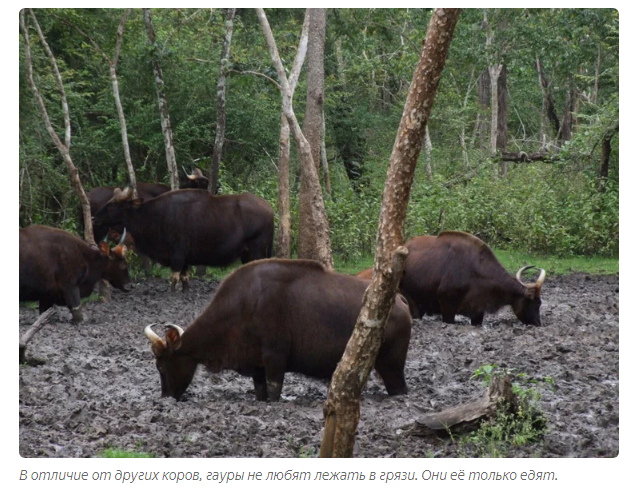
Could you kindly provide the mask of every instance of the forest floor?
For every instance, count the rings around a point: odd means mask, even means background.
[[[280,403],[256,402],[251,381],[231,371],[211,375],[200,367],[182,402],[160,397],[159,377],[144,329],[147,324],[173,322],[185,327],[208,306],[218,282],[191,280],[191,292],[171,294],[167,281],[155,279],[140,282],[129,295],[115,291],[111,303],[88,303],[83,307],[87,320],[79,326],[71,325],[69,311],[64,307],[27,347],[27,357],[44,360],[42,365],[26,364],[19,367],[19,452],[22,457],[94,457],[111,448],[148,453],[157,457],[317,457],[323,423],[322,408],[326,398],[327,383],[294,374],[287,374]],[[534,443],[506,446],[498,455],[512,457],[613,457],[619,453],[619,276],[574,274],[565,276],[549,276],[543,288],[542,327],[525,326],[507,309],[486,317],[483,327],[471,327],[467,318],[458,318],[456,325],[446,325],[438,318],[414,320],[406,368],[409,395],[389,398],[378,376],[373,373],[363,396],[355,457],[470,457],[470,446],[459,445],[450,437],[418,437],[401,429],[418,417],[469,401],[483,392],[483,380],[472,378],[478,368],[488,363],[548,383],[535,386],[543,416],[548,421],[542,439]],[[20,306],[20,336],[38,318],[36,309]]]

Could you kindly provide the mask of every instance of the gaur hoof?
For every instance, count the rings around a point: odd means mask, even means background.
[[[76,307],[78,308],[71,308],[71,311],[73,319],[73,323],[77,324],[78,323],[84,322],[84,318],[81,307]]]

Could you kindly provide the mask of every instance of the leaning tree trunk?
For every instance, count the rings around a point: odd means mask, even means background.
[[[167,165],[169,172],[171,190],[179,189],[179,180],[174,148],[172,130],[165,91],[161,65],[158,57],[155,33],[152,22],[152,18],[150,9],[143,9],[145,24],[149,41],[153,52],[153,66],[161,123],[162,131],[164,139]]]
[[[326,21],[326,9],[317,9],[310,9],[310,23],[307,55],[308,59],[306,110],[304,120],[304,134],[309,144],[317,175],[319,181],[318,171],[320,159],[320,152],[324,89],[324,52]],[[317,248],[315,238],[316,233],[311,206],[311,195],[313,191],[310,187],[310,181],[302,179],[300,191],[299,231],[298,242],[298,257],[306,259],[317,259]]]
[[[290,127],[286,115],[282,111],[281,116],[280,145],[280,152],[278,170],[278,206],[279,224],[276,247],[276,256],[280,258],[291,258],[291,226],[289,186],[290,154]],[[301,36],[291,72],[288,81],[288,89],[291,98],[293,94],[306,56],[308,44],[308,36],[310,21],[310,15],[308,10],[305,15]]]
[[[32,9],[23,9],[20,13],[20,24],[25,43],[26,66],[28,82],[38,103],[46,128],[55,145],[61,154],[69,172],[70,178],[81,203],[84,221],[84,238],[88,243],[95,244],[91,215],[90,204],[81,182],[77,168],[73,164],[70,154],[71,136],[71,126],[68,105],[64,87],[55,57],[47,43]],[[53,128],[43,99],[34,81],[29,36],[25,18],[25,10],[28,10],[36,28],[39,38],[51,63],[61,99],[65,128],[65,139],[63,143]]]
[[[257,7],[256,11],[263,30],[274,65],[280,81],[282,96],[282,109],[288,121],[296,143],[302,170],[302,180],[308,180],[311,193],[310,197],[314,223],[315,233],[315,259],[323,263],[326,268],[333,269],[333,261],[329,233],[329,227],[316,167],[314,162],[309,143],[303,134],[293,110],[292,101],[292,94],[286,74],[280,58],[272,32],[263,9]]]
[[[428,180],[432,182],[433,176],[431,162],[432,145],[429,130],[428,123],[425,129],[424,141],[425,161],[425,170]]]
[[[324,410],[325,426],[319,457],[351,457],[360,413],[360,396],[374,364],[383,336],[385,326],[394,302],[407,250],[402,246],[404,222],[413,178],[425,131],[460,9],[436,9],[432,17],[420,59],[416,68],[403,113],[391,157],[381,206],[373,278],[363,298],[363,305],[354,330],[342,358],[333,376]]]
[[[213,151],[211,175],[210,192],[213,196],[217,193],[218,187],[219,168],[225,136],[226,120],[226,77],[228,66],[228,60],[233,30],[233,24],[236,8],[227,9],[225,24],[226,32],[223,45],[220,64],[220,71],[217,86],[217,123],[215,139],[215,143]]]

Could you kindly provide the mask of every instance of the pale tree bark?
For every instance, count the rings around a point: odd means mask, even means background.
[[[546,77],[543,63],[541,58],[537,56],[536,59],[536,66],[540,85],[543,97],[543,107],[547,117],[552,126],[554,132],[554,136],[558,134],[560,130],[560,122],[556,112],[553,96],[548,79]],[[541,135],[543,135],[542,140],[546,140],[544,133],[544,129],[541,120]]]
[[[279,224],[276,247],[276,256],[280,258],[291,258],[291,226],[289,186],[290,154],[290,127],[286,115],[282,111],[281,118],[280,143],[280,153],[278,169],[278,204]],[[300,72],[306,57],[310,19],[310,14],[307,9],[304,21],[300,40],[288,82],[289,95],[292,97],[296,87]]]
[[[84,223],[84,239],[91,244],[95,244],[89,201],[83,188],[77,168],[73,164],[70,154],[71,136],[71,128],[68,104],[62,79],[54,56],[48,45],[32,9],[21,9],[20,14],[20,24],[25,44],[26,65],[28,82],[38,103],[47,131],[61,155],[68,169],[71,181],[79,198],[82,208]],[[25,10],[29,12],[37,31],[41,43],[51,63],[60,95],[64,120],[65,134],[63,143],[53,128],[43,99],[34,81],[32,65],[32,60],[28,30],[25,18]]]
[[[431,181],[433,180],[433,174],[431,165],[431,161],[432,145],[429,130],[428,123],[425,128],[425,133],[423,141],[424,142],[425,164],[425,169],[428,180]]]
[[[497,144],[499,125],[498,126],[499,116],[499,97],[498,82],[499,76],[503,67],[501,64],[496,64],[488,67],[490,77],[491,95],[491,108],[490,149],[493,156],[497,151]]]
[[[363,305],[354,330],[342,358],[333,376],[324,410],[325,420],[324,434],[319,457],[351,457],[359,418],[361,393],[372,369],[384,334],[384,328],[394,302],[407,250],[402,246],[404,222],[413,178],[425,131],[460,9],[436,9],[430,22],[420,59],[415,71],[391,156],[380,213],[373,278],[363,298]]]
[[[302,180],[308,180],[311,191],[311,204],[315,228],[316,260],[320,261],[327,269],[333,269],[333,261],[329,233],[329,226],[324,204],[316,166],[314,162],[309,143],[303,134],[293,110],[291,93],[289,83],[283,66],[267,19],[263,9],[257,8],[256,11],[268,45],[269,51],[279,78],[282,95],[282,110],[287,119],[297,147],[302,169]]]
[[[164,85],[164,81],[161,66],[158,55],[155,34],[152,22],[152,17],[150,9],[143,8],[145,25],[147,30],[148,39],[153,51],[153,68],[155,79],[162,131],[164,139],[167,165],[170,179],[170,185],[172,190],[179,189],[179,180],[174,148],[172,130]]]
[[[310,20],[307,59],[307,93],[306,110],[304,120],[304,134],[309,144],[319,182],[320,142],[322,123],[324,88],[324,52],[326,21],[326,9],[316,9],[310,9]],[[309,180],[302,179],[299,198],[300,204],[299,217],[298,258],[317,259],[316,233],[311,204],[311,195],[312,191]]]
[[[328,162],[327,158],[325,137],[326,135],[325,114],[322,107],[322,122],[320,150],[321,162],[323,172],[323,176],[327,192],[330,196],[331,192],[331,186],[329,168]]]
[[[217,86],[217,123],[214,148],[213,150],[211,175],[210,194],[217,194],[218,186],[219,168],[225,136],[226,120],[226,75],[228,67],[228,59],[231,42],[235,12],[236,8],[229,8],[226,13],[225,26],[226,32],[224,40],[220,63],[220,68]]]
[[[490,112],[491,104],[490,77],[488,69],[486,67],[481,73],[478,82],[478,98],[479,110],[473,132],[473,139],[478,137],[479,149],[486,149],[487,145],[490,125],[488,119],[488,113]],[[474,139],[471,145],[474,146]]]
[[[133,9],[127,9],[124,14],[120,22],[117,30],[116,45],[113,58],[110,58],[91,37],[78,27],[70,23],[75,29],[88,39],[96,51],[100,53],[108,64],[114,99],[117,112],[121,128],[121,132],[123,151],[129,177],[129,184],[132,189],[132,193],[133,199],[138,199],[135,172],[131,160],[126,121],[121,101],[116,69],[121,50],[124,27]]]
[[[597,104],[598,97],[599,79],[600,75],[601,59],[601,44],[598,43],[598,55],[595,68],[595,74],[594,85],[591,99],[591,103],[595,105]]]
[[[570,140],[572,136],[573,120],[575,110],[576,94],[576,90],[572,81],[571,81],[566,93],[566,101],[563,116],[562,126],[561,124],[559,141],[560,147],[565,142]]]
[[[508,101],[507,80],[507,67],[503,64],[497,81],[498,95],[498,106],[497,110],[498,114],[497,123],[497,139],[496,144],[498,152],[503,152],[507,150],[508,135],[507,130],[508,113],[507,110]],[[507,178],[507,162],[503,161],[502,164],[502,176]]]

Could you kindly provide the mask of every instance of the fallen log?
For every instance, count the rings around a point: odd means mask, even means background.
[[[56,306],[52,306],[38,317],[36,321],[20,340],[19,345],[19,363],[22,364],[26,362],[25,351],[27,345],[38,331],[46,325],[53,314],[57,312]]]
[[[429,414],[419,417],[414,421],[400,428],[405,433],[416,436],[425,436],[446,433],[455,433],[471,430],[478,426],[481,421],[493,417],[496,413],[498,405],[503,401],[512,410],[517,407],[517,399],[512,390],[512,384],[509,375],[503,376],[493,376],[488,388],[481,398],[437,413]]]

